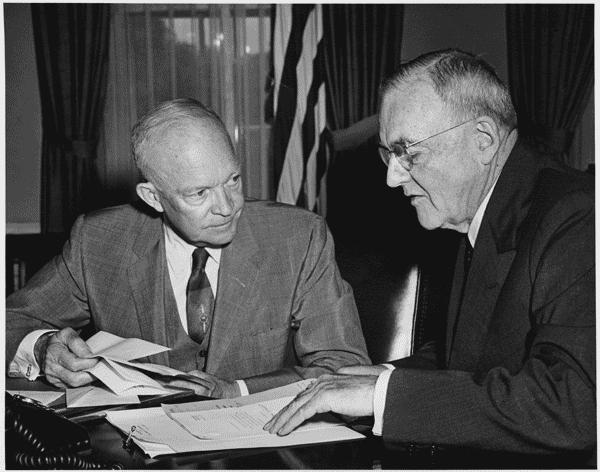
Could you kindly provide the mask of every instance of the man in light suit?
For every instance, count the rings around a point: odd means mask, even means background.
[[[374,433],[390,441],[423,444],[449,445],[526,453],[549,453],[596,450],[594,199],[593,181],[588,175],[569,169],[531,150],[517,139],[516,116],[508,90],[488,64],[473,55],[455,50],[432,52],[403,65],[400,71],[382,85],[379,119],[382,160],[388,165],[387,185],[401,188],[415,206],[420,224],[426,228],[449,228],[467,234],[459,250],[447,321],[445,346],[427,345],[411,356],[386,366],[344,368],[339,375],[324,375],[264,426],[272,433],[285,434],[316,412],[333,411],[351,416],[374,415]]]
[[[332,238],[323,220],[313,213],[285,205],[258,201],[244,202],[240,173],[241,166],[222,122],[216,114],[192,99],[179,99],[162,104],[138,122],[132,133],[132,147],[136,164],[145,180],[137,185],[137,193],[145,205],[126,205],[102,210],[79,217],[61,254],[48,263],[25,287],[7,299],[7,355],[9,374],[35,379],[40,371],[54,386],[80,386],[93,380],[87,370],[97,362],[84,357],[90,352],[82,338],[100,329],[123,337],[138,337],[173,348],[148,360],[195,373],[198,381],[186,385],[207,396],[228,397],[259,391],[335,370],[346,365],[369,363],[352,292],[340,276],[335,260]]]

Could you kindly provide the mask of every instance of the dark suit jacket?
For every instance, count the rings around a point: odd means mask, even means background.
[[[459,251],[450,305],[442,370],[435,360],[436,346],[428,345],[411,357],[398,361],[389,383],[384,415],[383,436],[390,440],[465,446],[533,453],[594,448],[596,439],[595,350],[594,198],[593,180],[588,175],[564,168],[531,151],[518,142],[505,164],[486,210],[476,242],[462,305],[459,311],[460,292],[463,282],[463,246]]]
[[[235,239],[222,251],[210,346],[205,371],[226,379],[245,379],[251,392],[334,371],[344,365],[369,362],[351,289],[342,279],[335,262],[332,238],[323,220],[315,214],[291,206],[262,202],[247,202],[240,218]],[[138,337],[167,346],[166,317],[178,317],[167,269],[161,218],[127,205],[103,210],[79,218],[62,253],[44,267],[25,287],[7,299],[7,360],[11,360],[22,337],[33,329],[72,327],[91,333],[100,329],[125,337]],[[151,360],[178,368],[167,352],[156,356]]]

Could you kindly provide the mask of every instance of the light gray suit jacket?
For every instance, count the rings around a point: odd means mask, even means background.
[[[335,370],[344,365],[369,363],[351,288],[341,277],[334,259],[333,241],[322,218],[299,208],[267,202],[249,201],[244,207],[234,239],[222,252],[212,331],[206,371],[226,379],[245,379],[251,393]],[[168,317],[178,317],[167,270],[161,218],[131,204],[102,210],[79,217],[62,252],[37,273],[25,288],[7,298],[7,360],[12,360],[21,338],[34,329],[72,327],[81,331],[84,338],[101,329],[124,337],[138,337],[167,346],[166,321]],[[178,368],[177,362],[167,352],[155,356],[150,360]]]

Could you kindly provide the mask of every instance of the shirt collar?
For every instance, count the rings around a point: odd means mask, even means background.
[[[479,206],[469,226],[467,235],[470,243],[473,248],[475,247],[475,243],[477,238],[482,221],[485,211],[498,179],[497,177],[492,186]]]
[[[167,223],[163,222],[163,227],[165,238],[166,252],[172,254],[177,254],[181,257],[190,260],[193,252],[197,247],[187,242],[180,237]],[[220,263],[221,252],[221,248],[212,248],[206,247],[205,249],[210,257],[218,264]]]

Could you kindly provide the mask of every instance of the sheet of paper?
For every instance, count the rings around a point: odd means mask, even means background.
[[[171,377],[175,377],[192,380],[197,377],[167,366],[152,363],[148,363],[125,361],[115,361],[120,364],[124,365],[141,370],[165,376]]]
[[[166,414],[181,412],[195,412],[207,410],[213,410],[225,408],[241,407],[242,406],[285,397],[294,397],[302,391],[312,384],[313,380],[307,379],[287,385],[241,397],[226,399],[218,399],[212,400],[191,402],[169,405],[163,405],[163,409],[168,413]]]
[[[137,338],[123,338],[107,332],[100,331],[86,341],[92,352],[95,356],[116,360],[128,361],[139,358],[149,356],[169,350],[170,348]]]
[[[170,413],[169,416],[194,436],[200,439],[231,439],[270,435],[263,427],[273,416],[290,402],[295,397],[284,397],[246,405],[240,407],[194,412],[184,412]],[[329,415],[324,419],[311,419],[296,429],[296,432],[327,428],[336,425],[343,425],[343,423]]]
[[[102,359],[93,367],[87,371],[97,378],[117,395],[139,394],[160,394],[167,393],[167,389],[163,388],[160,383],[134,368],[122,365],[109,359]]]
[[[83,387],[66,389],[66,405],[68,408],[77,407],[83,407],[109,405],[132,404],[140,403],[139,399],[137,395],[118,395],[106,388],[88,385]]]
[[[59,398],[63,396],[65,392],[43,391],[14,390],[7,390],[7,392],[14,395],[17,394],[37,401],[45,405],[48,405]]]
[[[281,447],[295,445],[360,439],[365,437],[361,434],[356,432],[345,426],[331,426],[326,428],[306,431],[296,431],[287,436],[281,437],[269,434],[252,437],[228,439],[204,440],[196,438],[168,417],[162,408],[150,408],[146,409],[114,411],[107,412],[107,420],[126,434],[130,432],[132,426],[137,426],[132,435],[135,442],[151,457],[166,454],[201,451],[269,447]]]

